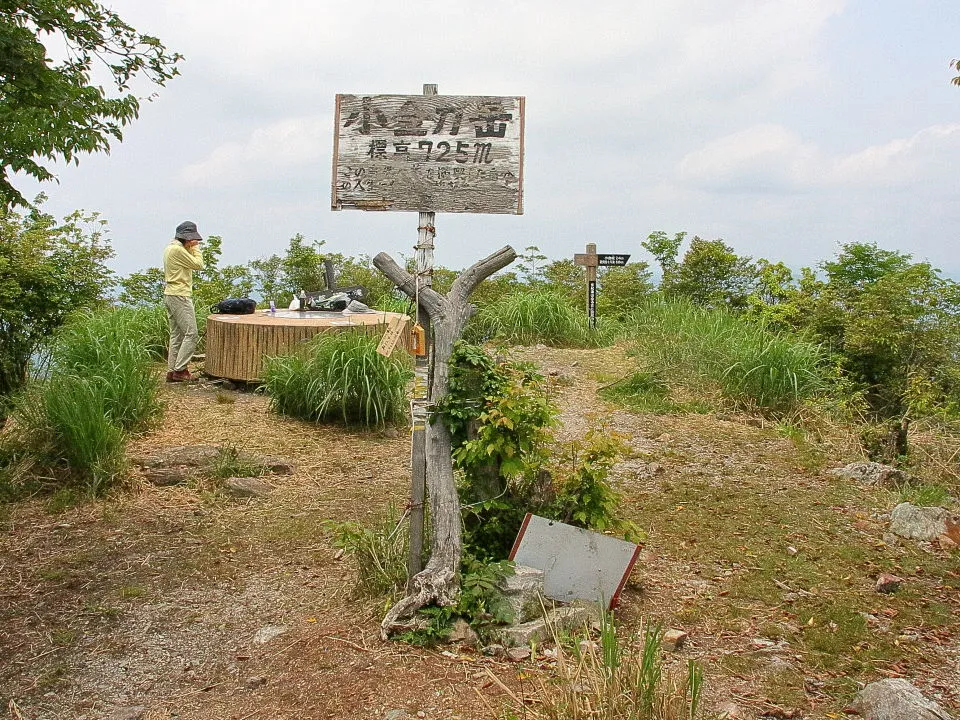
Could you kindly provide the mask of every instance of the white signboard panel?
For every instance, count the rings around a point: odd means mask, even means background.
[[[527,514],[509,558],[518,564],[544,570],[544,596],[562,602],[584,600],[596,602],[608,608],[614,608],[618,604],[620,593],[635,563],[639,550],[638,545],[623,540],[534,515]]]
[[[332,209],[351,209],[438,212],[522,214],[524,97],[421,95],[340,95],[336,96]]]

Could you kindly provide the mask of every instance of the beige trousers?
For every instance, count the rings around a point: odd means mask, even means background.
[[[198,333],[195,310],[191,297],[164,295],[164,301],[168,316],[170,337],[169,338],[168,367],[169,371],[183,371],[192,358],[198,342]]]

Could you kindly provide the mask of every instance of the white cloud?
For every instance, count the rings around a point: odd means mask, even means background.
[[[328,137],[332,123],[332,116],[317,116],[308,118],[289,119],[261,128],[255,128],[244,141],[227,142],[214,149],[205,159],[185,167],[180,174],[180,181],[190,186],[223,185],[233,186],[242,185],[253,179],[262,180],[286,174],[306,166],[317,166],[328,151]]]
[[[924,181],[946,182],[954,175],[950,169],[960,158],[960,124],[939,125],[926,128],[907,138],[900,138],[845,155],[830,156],[813,143],[804,141],[798,134],[781,125],[761,124],[720,138],[683,157],[676,170],[680,180],[705,189],[730,192],[744,191],[749,192],[802,191],[841,187],[896,187]]]

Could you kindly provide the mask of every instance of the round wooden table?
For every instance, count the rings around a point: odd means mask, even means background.
[[[212,314],[207,318],[205,372],[211,376],[246,381],[258,381],[262,379],[263,361],[265,357],[289,354],[301,343],[323,332],[353,331],[375,336],[382,335],[391,319],[405,315],[386,312],[345,314],[336,312],[278,310],[273,312],[259,310],[253,314],[242,315]]]

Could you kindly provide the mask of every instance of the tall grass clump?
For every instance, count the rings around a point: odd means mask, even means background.
[[[533,698],[508,687],[491,674],[492,679],[506,692],[510,706],[506,716],[510,719],[529,718],[537,720],[692,720],[697,717],[703,685],[702,667],[697,663],[689,660],[685,672],[676,673],[666,672],[662,666],[661,635],[659,628],[645,626],[633,643],[625,643],[618,635],[611,616],[606,613],[602,616],[599,642],[584,641],[571,648],[555,630],[556,662],[552,677],[541,677],[534,681]]]
[[[596,329],[590,330],[586,313],[570,304],[567,298],[558,293],[544,290],[532,290],[506,295],[483,307],[479,310],[468,326],[465,339],[472,342],[490,339],[518,345],[542,344],[557,347],[593,347],[608,344],[612,341],[612,334],[601,321]]]
[[[407,404],[406,385],[412,374],[409,363],[398,354],[388,358],[376,352],[379,340],[353,331],[319,335],[307,345],[305,351],[292,355],[269,358],[265,364],[264,386],[271,399],[271,407],[275,412],[304,420],[329,422],[376,427],[402,421]]]
[[[62,328],[51,345],[48,376],[30,386],[16,401],[13,415],[15,455],[20,463],[26,463],[59,484],[71,484],[90,494],[99,494],[122,476],[127,433],[145,427],[161,411],[157,376],[151,365],[151,352],[145,340],[149,331],[143,310],[104,310],[77,315]]]
[[[649,372],[653,372],[692,391],[708,394],[715,391],[743,409],[775,413],[787,412],[827,388],[825,354],[818,345],[770,329],[754,320],[721,308],[709,309],[681,299],[650,298],[625,320],[623,333],[633,341],[636,352]]]
[[[74,375],[88,379],[98,388],[97,392],[102,398],[106,416],[124,430],[136,430],[145,426],[160,410],[157,374],[150,364],[159,349],[151,339],[156,328],[150,325],[157,314],[151,310],[123,308],[82,315],[76,318],[64,327],[54,345],[52,355],[52,371],[54,376]]]
[[[398,597],[403,591],[407,582],[407,568],[409,537],[406,515],[401,515],[396,506],[392,504],[387,507],[387,513],[371,526],[355,522],[328,522],[327,527],[334,532],[334,545],[344,551],[356,564],[357,574],[356,595],[360,597]]]

